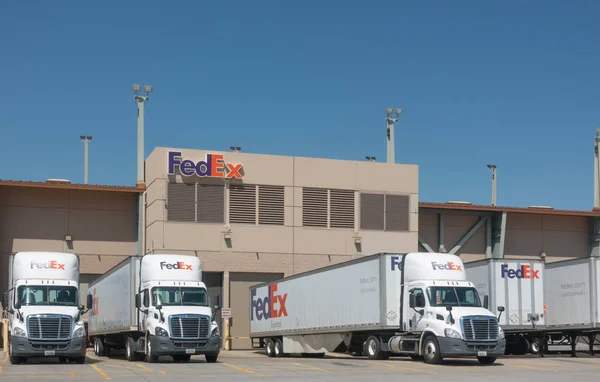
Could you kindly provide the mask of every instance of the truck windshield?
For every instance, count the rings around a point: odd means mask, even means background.
[[[78,299],[77,288],[71,286],[39,285],[41,286],[31,285],[18,287],[18,297],[22,306],[29,305],[50,305],[73,306],[78,306]]]
[[[429,287],[427,290],[429,301],[431,306],[457,306],[478,307],[482,306],[476,289],[472,287],[455,287],[445,286],[443,287]]]
[[[168,306],[184,305],[187,306],[208,306],[208,302],[206,290],[202,288],[182,287],[156,287],[152,289],[152,305],[156,307],[156,296],[160,294],[162,306]]]

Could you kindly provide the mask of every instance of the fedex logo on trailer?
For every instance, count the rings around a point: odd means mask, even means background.
[[[161,263],[160,261],[160,266],[161,270],[165,269],[165,268],[169,270],[192,270],[192,265],[180,261],[180,262],[173,263],[171,264],[164,261],[162,261]]]
[[[277,294],[278,284],[272,284],[268,286],[268,294],[263,298],[257,298],[256,293],[257,289],[253,289],[251,292],[251,321],[254,321],[256,315],[256,320],[267,320],[272,318],[287,317],[288,315],[286,308],[287,293],[281,294]],[[279,305],[277,310],[275,304]]]
[[[521,265],[521,267],[517,269],[510,269],[507,264],[501,264],[501,278],[507,278],[515,279],[513,278],[522,279],[539,279],[539,270],[532,270],[530,265]]]
[[[54,260],[50,260],[52,261],[44,262],[40,262],[32,261],[30,264],[30,269],[50,269],[61,270],[65,270],[65,264],[58,263],[58,261]]]
[[[402,271],[402,265],[403,265],[401,256],[392,256],[391,259],[391,271],[398,270]]]
[[[168,151],[168,175],[175,175],[175,168],[179,167],[180,174],[186,177],[190,177],[194,175],[201,177],[217,177],[230,179],[234,178],[239,179],[243,178],[241,172],[242,164],[237,164],[225,163],[222,154],[207,154],[205,160],[202,160],[196,163],[193,161],[188,159],[182,160],[181,156],[182,152]]]
[[[444,270],[459,271],[463,270],[461,266],[454,263],[455,262],[439,263],[434,261],[434,262],[430,263],[432,264],[432,269],[435,270]]]

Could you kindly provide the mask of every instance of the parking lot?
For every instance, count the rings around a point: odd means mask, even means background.
[[[410,376],[411,380],[418,381],[459,380],[474,381],[483,379],[523,381],[527,380],[562,381],[566,379],[585,381],[594,380],[600,371],[600,359],[583,355],[574,359],[565,355],[541,358],[527,357],[507,357],[500,359],[493,366],[481,366],[475,359],[447,360],[443,365],[435,366],[413,361],[404,357],[392,358],[386,361],[370,361],[364,358],[338,355],[317,359],[289,357],[272,359],[256,352],[224,352],[217,363],[207,364],[202,357],[194,357],[190,363],[173,363],[170,357],[160,358],[159,363],[129,362],[120,357],[97,357],[90,351],[85,365],[60,364],[55,360],[31,360],[25,365],[11,365],[5,353],[0,353],[0,380],[48,381],[52,380],[95,381],[173,381],[200,380],[253,380],[272,379],[303,380],[307,379],[323,381],[346,380],[362,380],[375,377],[387,377]]]

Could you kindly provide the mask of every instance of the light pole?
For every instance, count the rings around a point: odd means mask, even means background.
[[[92,139],[92,136],[85,136],[81,135],[80,138],[84,143],[84,184],[88,184],[88,149],[89,143]]]
[[[496,169],[497,169],[496,165],[492,164],[488,164],[487,167],[491,170],[492,176],[492,206],[496,206]]]
[[[149,98],[149,94],[153,91],[152,86],[145,85],[144,88],[145,95],[140,95],[141,86],[137,83],[132,86],[134,93],[134,98],[137,102],[137,108],[138,112],[137,119],[138,130],[137,157],[137,186],[145,186],[144,167],[144,104]]]
[[[594,139],[594,208],[600,208],[600,151],[599,153],[600,147],[600,128],[596,128],[596,135]]]
[[[394,128],[394,124],[398,121],[398,117],[403,113],[403,109],[396,109],[395,112],[396,117],[392,117],[392,114],[394,114],[394,108],[386,108],[386,112],[387,118],[386,116],[387,134],[387,163],[395,163],[395,147]]]
[[[138,112],[137,121],[138,128],[137,157],[137,187],[145,187],[144,160],[144,104],[149,98],[149,94],[153,90],[151,86],[145,85],[144,88],[145,95],[140,95],[141,86],[135,83],[132,87],[134,92],[134,98],[137,102],[137,108]],[[145,197],[145,192],[138,195],[138,220],[137,218],[138,232],[137,255],[142,257],[145,253],[145,205],[144,201]]]

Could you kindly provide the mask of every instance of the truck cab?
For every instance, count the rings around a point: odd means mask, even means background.
[[[217,362],[221,344],[219,327],[214,318],[215,312],[219,309],[218,295],[213,308],[205,285],[201,280],[200,260],[196,257],[177,255],[145,255],[141,261],[140,291],[136,296],[136,307],[139,311],[139,325],[145,335],[138,340],[138,349],[145,349],[147,362],[156,362],[160,355],[170,355],[177,361],[188,361],[193,354],[204,354],[207,362]]]
[[[74,361],[78,363],[85,363],[86,339],[86,331],[80,316],[85,313],[84,306],[79,305],[79,260],[76,255],[68,253],[44,252],[19,252],[9,257],[9,283],[8,292],[3,293],[2,306],[8,313],[9,347],[9,357],[12,364],[25,363],[28,357],[58,357],[60,362]]]

